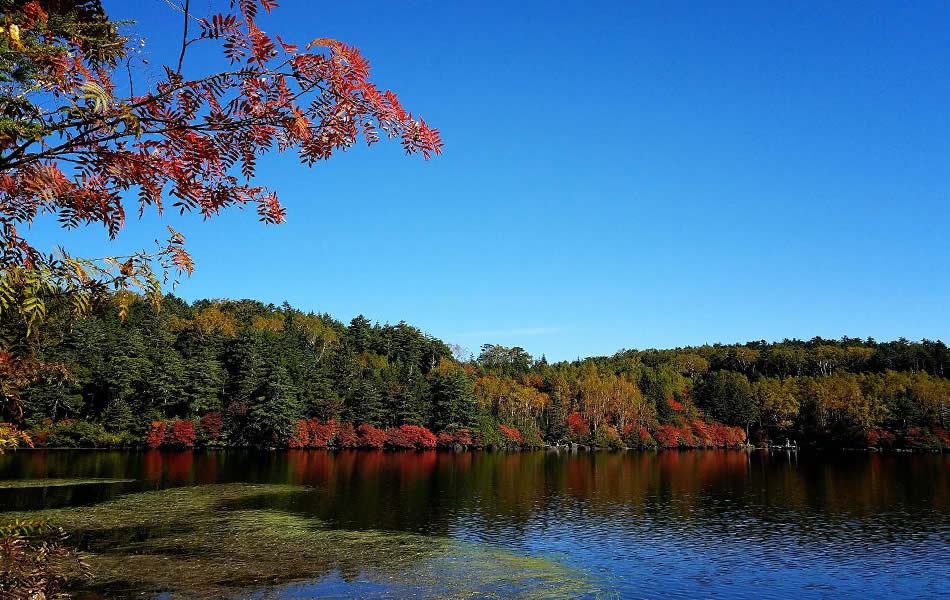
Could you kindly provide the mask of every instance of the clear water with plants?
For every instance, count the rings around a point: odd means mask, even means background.
[[[900,455],[772,453],[728,451],[608,452],[406,452],[301,450],[280,452],[20,451],[0,456],[0,519],[47,519],[66,530],[86,556],[94,577],[72,582],[82,598],[525,598],[810,598],[870,596],[943,597],[950,595],[950,456],[935,454]]]

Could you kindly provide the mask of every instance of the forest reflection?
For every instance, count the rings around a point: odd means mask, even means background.
[[[22,452],[0,457],[0,473],[4,479],[32,479],[50,477],[135,478],[134,483],[24,490],[0,490],[0,503],[7,508],[93,503],[130,491],[231,482],[274,483],[308,486],[313,491],[292,499],[289,509],[321,518],[341,528],[371,528],[443,534],[459,523],[477,519],[502,526],[529,521],[549,510],[576,511],[578,515],[616,520],[618,515],[649,517],[654,522],[723,519],[723,513],[764,522],[802,518],[838,521],[900,515],[922,519],[922,523],[945,522],[950,511],[950,457],[939,455],[898,456],[873,454],[809,455],[705,451],[562,453],[417,452],[291,450],[271,453],[229,452]]]

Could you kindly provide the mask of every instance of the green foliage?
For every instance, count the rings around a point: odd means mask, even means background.
[[[747,378],[742,373],[730,371],[717,371],[707,375],[698,390],[698,394],[703,404],[713,418],[727,425],[740,426],[746,427],[758,417],[758,407],[753,399],[751,387]]]
[[[138,444],[139,440],[127,431],[120,431],[113,433],[107,431],[103,424],[71,419],[45,425],[32,429],[30,433],[36,444],[51,448],[121,448],[130,447]]]
[[[567,416],[586,432],[583,442],[609,446],[605,426],[617,429],[631,446],[651,446],[659,425],[690,429],[696,420],[764,430],[765,438],[865,447],[868,431],[884,431],[895,435],[894,447],[935,448],[929,432],[950,429],[950,381],[941,375],[950,371],[950,354],[941,342],[812,341],[621,352],[613,356],[557,363],[536,360],[519,348],[487,346],[473,363],[455,362],[447,345],[404,323],[380,325],[360,316],[346,325],[330,317],[251,301],[203,300],[189,304],[168,295],[157,313],[143,297],[124,298],[127,310],[124,322],[117,315],[118,298],[103,302],[69,328],[50,330],[39,356],[44,362],[62,364],[66,374],[38,378],[22,392],[24,422],[41,445],[69,447],[114,447],[141,444],[152,421],[198,420],[209,414],[220,415],[220,435],[213,440],[198,435],[197,444],[283,447],[301,418],[391,428],[406,424],[427,427],[437,434],[466,427],[486,445],[513,446],[497,426],[517,427],[527,446],[568,439]],[[10,335],[15,328],[0,320],[0,335]]]
[[[430,396],[432,404],[433,418],[433,431],[445,431],[463,428],[471,428],[475,425],[478,407],[473,390],[474,379],[459,365],[444,361],[444,365],[430,374]]]
[[[626,447],[617,432],[611,427],[602,424],[593,434],[592,441],[593,445],[599,448],[608,448],[618,450]]]

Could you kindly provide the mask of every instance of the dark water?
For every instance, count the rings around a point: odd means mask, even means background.
[[[492,547],[520,556],[549,558],[583,573],[594,585],[578,595],[593,598],[811,598],[950,597],[950,455],[801,455],[708,451],[645,453],[413,453],[295,451],[271,453],[223,452],[158,452],[22,451],[0,457],[0,480],[59,478],[131,478],[134,482],[0,489],[0,512],[35,516],[62,507],[92,507],[127,494],[169,488],[239,482],[306,486],[308,490],[283,492],[264,502],[286,513],[314,519],[332,530],[403,532],[465,542],[467,548]],[[282,596],[351,597],[385,593],[387,584],[330,571],[277,582]],[[83,542],[107,551],[108,541],[87,539]],[[373,571],[374,564],[360,564],[356,570]],[[228,554],[226,542],[212,551]],[[528,590],[509,589],[513,598]]]

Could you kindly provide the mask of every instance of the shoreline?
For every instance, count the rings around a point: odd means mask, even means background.
[[[246,446],[227,446],[180,448],[151,448],[135,446],[115,447],[19,447],[14,452],[71,451],[131,452],[212,452],[243,451],[268,453],[279,452],[318,451],[336,453],[349,451],[366,452],[401,453],[438,452],[447,453],[476,452],[509,454],[529,452],[564,453],[618,453],[637,452],[648,453],[698,451],[768,452],[819,454],[852,453],[862,453],[883,455],[892,454],[945,454],[946,450],[913,449],[899,448],[828,448],[801,446],[793,448],[781,447],[759,447],[753,446],[731,447],[625,448],[600,447],[578,444],[574,448],[567,446],[553,446],[514,448],[504,448],[468,447],[459,449],[449,448],[336,448],[332,447],[312,448],[265,448]]]

